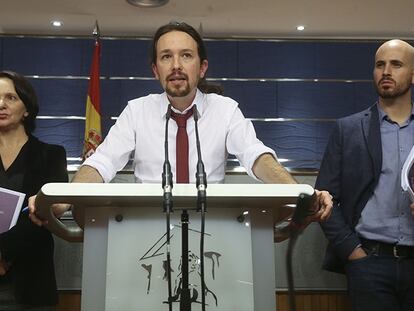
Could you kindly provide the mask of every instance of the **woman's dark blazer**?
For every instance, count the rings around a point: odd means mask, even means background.
[[[8,231],[0,234],[0,249],[4,260],[12,263],[11,268],[8,274],[12,281],[16,299],[19,303],[31,305],[52,305],[57,304],[58,300],[53,258],[54,252],[53,237],[49,231],[32,223],[28,217],[28,213],[21,213],[16,225]],[[23,206],[27,206],[27,199],[38,192],[43,185],[50,182],[68,182],[66,155],[64,147],[44,143],[30,135],[28,143],[28,159],[23,182],[23,192],[27,195]]]

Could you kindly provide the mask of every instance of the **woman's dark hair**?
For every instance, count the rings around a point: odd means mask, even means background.
[[[205,45],[202,38],[198,32],[191,26],[186,23],[182,22],[171,22],[167,24],[160,27],[154,34],[150,49],[151,49],[150,56],[150,65],[156,64],[157,56],[157,49],[156,51],[158,41],[162,35],[174,31],[178,31],[183,32],[187,34],[193,38],[197,44],[198,55],[200,59],[200,63],[207,59],[207,53]],[[223,91],[220,85],[217,84],[211,85],[204,77],[199,79],[198,87],[202,92],[207,93],[215,93],[222,94]]]
[[[33,87],[28,80],[24,76],[12,71],[0,71],[0,78],[6,78],[11,79],[13,83],[17,94],[24,104],[29,115],[24,118],[23,123],[25,130],[28,135],[34,131],[35,127],[35,122],[39,109],[36,93]]]

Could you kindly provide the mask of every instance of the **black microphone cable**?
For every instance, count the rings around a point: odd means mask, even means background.
[[[298,237],[302,232],[304,228],[305,222],[306,217],[310,216],[316,213],[317,211],[312,210],[312,205],[316,197],[315,193],[312,195],[301,193],[298,197],[296,207],[292,217],[291,223],[289,224],[290,228],[290,235],[288,243],[286,259],[287,280],[288,284],[289,308],[290,311],[296,311],[296,305],[294,287],[294,283],[292,263],[292,258],[294,246],[296,242]]]
[[[205,287],[204,262],[204,246],[205,224],[206,200],[206,196],[207,180],[203,162],[202,157],[199,137],[198,128],[198,119],[197,108],[195,104],[193,107],[193,116],[195,123],[196,144],[198,157],[196,175],[196,185],[198,193],[197,194],[197,211],[201,213],[201,220],[200,253],[200,267],[201,289],[201,303],[202,311],[205,311],[205,296],[206,292]]]
[[[171,170],[171,166],[169,161],[168,146],[168,126],[169,120],[171,116],[171,105],[168,105],[167,114],[166,112],[165,135],[164,149],[165,153],[165,159],[163,167],[162,179],[163,197],[163,212],[166,213],[166,246],[167,262],[166,267],[167,271],[168,293],[168,299],[169,311],[172,311],[172,295],[171,272],[171,266],[170,243],[170,215],[173,210],[173,200],[172,196],[173,180],[173,175]]]

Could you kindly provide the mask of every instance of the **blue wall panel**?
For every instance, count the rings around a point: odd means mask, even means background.
[[[343,117],[361,110],[360,105],[356,103],[355,85],[352,83],[330,82],[325,83],[303,82],[278,82],[278,105],[279,117],[288,118],[336,118]],[[361,94],[367,92],[368,88],[360,87],[358,90],[360,96],[368,98],[373,93]],[[373,97],[368,105],[375,99]],[[364,83],[370,85],[372,83]]]
[[[355,96],[355,103],[354,101],[355,109],[356,111],[360,111],[367,108],[376,102],[378,98],[378,96],[373,85],[373,82],[369,83],[353,83],[354,90]]]
[[[248,78],[312,78],[316,75],[314,66],[315,58],[314,44],[303,42],[273,42],[251,41],[241,41],[239,44],[239,52],[238,56],[239,62],[239,77]]]
[[[101,75],[106,76],[132,76],[151,77],[153,76],[149,62],[149,40],[102,40],[101,51]]]
[[[377,97],[371,81],[374,54],[379,42],[349,41],[316,41],[206,40],[209,63],[208,77],[215,79],[224,87],[224,95],[235,98],[246,117],[258,119],[265,118],[290,118],[296,120],[283,122],[270,122],[254,121],[258,136],[267,144],[276,150],[279,156],[289,160],[286,165],[293,168],[318,168],[326,144],[335,119],[362,110],[373,104]],[[39,75],[42,79],[30,79],[37,91],[40,102],[40,115],[59,116],[84,116],[88,83],[84,77],[89,76],[94,40],[88,39],[1,37],[0,42],[0,65],[2,70],[9,69],[31,76]],[[101,102],[103,130],[104,136],[114,122],[111,117],[118,116],[131,99],[162,91],[158,81],[154,80],[149,63],[149,39],[102,39],[101,62]],[[64,145],[70,157],[78,157],[81,153],[84,130],[84,120],[42,120],[38,120],[38,127],[35,134],[45,141]],[[80,76],[84,78],[65,79],[66,76]]]
[[[363,42],[325,42],[315,44],[315,58],[314,60],[316,77],[323,79],[371,79],[374,62],[374,57],[376,49],[379,47],[379,43],[375,42],[371,43]]]
[[[371,79],[373,64],[373,57],[377,48],[380,43],[374,42],[273,42],[246,41],[239,43],[239,71],[241,77],[258,78],[268,78],[333,79]]]
[[[326,124],[311,121],[305,122],[254,122],[258,137],[268,146],[275,150],[279,158],[292,160],[288,165],[298,168],[318,168],[323,154],[323,149],[318,148],[322,142],[327,141],[330,132],[326,130]]]
[[[239,76],[238,71],[238,41],[206,41],[207,57],[208,55],[209,67],[207,72],[207,76],[213,78],[230,77],[234,78]]]
[[[159,82],[155,80],[104,80],[101,84],[101,95],[102,113],[107,116],[118,116],[126,106],[128,101],[132,99],[147,95],[150,93],[158,93],[162,92]]]
[[[70,80],[60,79],[29,79],[35,88],[39,99],[39,115],[64,116],[84,116],[85,112],[85,107],[87,95],[88,80],[76,80],[68,79]]]
[[[92,50],[87,46],[90,40],[78,39],[55,39],[33,38],[4,38],[4,43],[2,51],[3,55],[3,69],[9,69],[27,75],[72,75],[76,76],[83,75],[88,75],[90,59]]]
[[[57,144],[64,146],[68,157],[79,157],[81,154],[84,135],[84,122],[77,120],[37,120],[36,129],[34,133],[40,140],[50,143]]]
[[[238,102],[240,108],[245,116],[251,118],[274,117],[276,116],[277,108],[277,88],[275,82],[263,82],[249,81],[245,82],[237,81],[223,81],[221,83],[224,89],[224,95],[232,98]]]

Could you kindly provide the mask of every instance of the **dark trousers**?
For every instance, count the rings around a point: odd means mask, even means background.
[[[345,268],[348,281],[348,290],[351,298],[353,311],[414,311],[414,258],[396,258],[392,256],[371,254],[366,257],[347,263]]]
[[[24,305],[20,304],[16,302],[11,287],[5,286],[0,286],[0,311],[51,311],[55,311],[57,307],[53,306],[42,306],[36,307]]]

